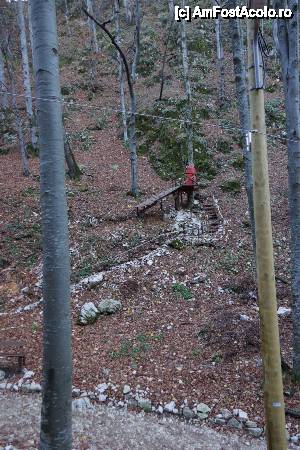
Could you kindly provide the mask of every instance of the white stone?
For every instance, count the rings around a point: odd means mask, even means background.
[[[91,403],[89,398],[87,397],[81,397],[81,398],[73,400],[72,405],[72,409],[74,410],[78,410],[82,411],[88,409],[92,409],[93,407],[93,405]]]
[[[290,315],[291,313],[291,308],[281,307],[279,307],[277,311],[278,316],[282,317],[286,317]]]
[[[101,394],[103,394],[109,387],[107,383],[102,383],[98,385],[97,384],[96,391],[99,392]]]
[[[98,398],[99,401],[101,402],[105,402],[107,399],[107,395],[103,394],[100,394]]]
[[[103,300],[99,302],[98,307],[99,313],[102,314],[112,314],[122,309],[122,305],[120,301],[113,299],[103,299]]]
[[[129,394],[131,391],[131,387],[128,385],[124,385],[123,392],[124,395]]]
[[[252,319],[250,317],[244,314],[241,314],[240,316],[240,320],[245,321],[249,321]]]
[[[99,313],[98,309],[96,307],[93,302],[87,302],[82,306],[79,317],[79,322],[83,325],[91,324],[95,322]]]
[[[157,412],[161,414],[163,414],[164,409],[163,408],[160,404],[157,409]]]
[[[35,373],[34,371],[29,371],[31,370],[24,369],[23,372],[24,373],[23,377],[24,379],[28,379],[33,377]]]
[[[165,403],[164,409],[166,412],[173,413],[173,412],[176,407],[176,403],[173,401],[170,402],[166,404]]]

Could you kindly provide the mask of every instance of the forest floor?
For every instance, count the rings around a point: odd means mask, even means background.
[[[143,218],[136,218],[135,209],[138,203],[173,183],[160,179],[146,156],[138,156],[140,199],[135,199],[127,194],[130,189],[130,154],[121,142],[117,114],[106,113],[104,128],[96,126],[103,108],[118,104],[116,80],[104,71],[100,71],[101,91],[90,100],[84,88],[77,87],[73,102],[90,106],[79,108],[69,106],[66,112],[68,133],[78,134],[74,152],[83,172],[79,181],[67,181],[72,277],[73,285],[92,274],[103,273],[103,280],[97,285],[72,289],[73,385],[82,390],[93,391],[99,383],[111,382],[115,388],[108,394],[121,402],[125,383],[134,391],[142,389],[156,406],[174,400],[178,406],[186,400],[190,406],[203,401],[212,408],[212,414],[218,414],[221,408],[242,408],[260,427],[264,424],[261,359],[259,345],[259,320],[253,261],[245,192],[242,173],[230,165],[232,154],[214,153],[219,169],[214,179],[201,190],[201,199],[215,199],[222,218],[222,232],[209,239],[191,242],[181,234],[177,236],[184,243],[177,248],[166,243],[179,218],[174,214],[163,221],[158,206],[147,212]],[[41,300],[41,235],[39,197],[39,171],[37,158],[30,158],[31,175],[28,179],[22,176],[16,142],[8,144],[1,140],[1,176],[0,221],[1,233],[0,340],[12,339],[22,343],[26,357],[26,368],[35,371],[35,381],[42,380],[42,303],[31,309],[31,305]],[[287,190],[287,158],[285,145],[272,142],[269,148],[273,224],[278,306],[290,307]],[[114,315],[100,317],[96,323],[84,327],[77,324],[80,307],[87,302],[97,303],[104,298],[113,298],[122,302],[122,311]],[[291,316],[279,318],[282,355],[285,362],[291,365],[292,347],[292,327]],[[293,407],[299,405],[300,393],[291,383],[289,376],[284,374],[286,406]],[[71,84],[78,75],[76,65],[62,67],[62,84]],[[216,131],[214,120],[207,120],[203,128],[208,144],[213,148]],[[241,187],[235,192],[226,192],[221,186],[233,179],[241,179]],[[288,431],[293,434],[300,432],[296,420],[288,418]],[[152,98],[151,89],[141,87],[141,96]],[[228,76],[229,98],[233,95],[232,76]],[[177,87],[176,81],[166,88],[166,96]],[[187,212],[186,223],[194,219]],[[212,76],[209,82],[213,86],[216,81]],[[173,204],[166,205],[172,213]]]

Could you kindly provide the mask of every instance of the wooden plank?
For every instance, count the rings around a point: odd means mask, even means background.
[[[137,213],[144,211],[150,207],[154,206],[157,202],[167,197],[172,194],[176,193],[177,191],[181,189],[181,186],[175,186],[159,193],[151,197],[138,205],[137,204],[136,210],[137,208]]]

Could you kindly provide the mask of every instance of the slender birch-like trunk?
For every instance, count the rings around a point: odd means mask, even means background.
[[[132,19],[132,17],[130,5],[130,0],[123,0],[124,7],[125,11],[126,21],[127,23],[131,23]]]
[[[35,74],[37,97],[37,115],[39,131],[40,155],[41,204],[43,235],[43,283],[44,325],[43,390],[40,441],[40,450],[46,450],[63,449],[72,450],[71,408],[72,392],[71,329],[70,300],[70,270],[67,205],[66,200],[65,177],[64,144],[59,73],[59,66],[55,1],[33,0],[32,7],[33,49],[35,57]]]
[[[235,18],[230,18],[230,24],[234,70],[235,76],[236,94],[239,117],[240,127],[242,129],[243,139],[244,176],[245,176],[246,187],[249,215],[249,219],[251,227],[253,252],[255,257],[256,249],[255,226],[254,214],[253,191],[252,160],[252,156],[249,129],[250,131],[250,117],[246,71],[244,53],[243,39],[239,20]],[[235,9],[238,4],[237,0],[229,0],[229,8]]]
[[[124,75],[124,71],[123,62],[120,55],[117,50],[117,57],[119,69],[119,74],[120,96],[120,104],[123,124],[123,128],[124,142],[128,144],[128,133],[127,120],[126,107],[125,96]],[[119,21],[120,9],[119,0],[115,0],[115,18],[116,40],[117,44],[120,45],[120,19]]]
[[[188,55],[187,40],[186,21],[182,20],[180,24],[181,28],[181,43],[182,53],[183,71],[185,91],[186,98],[187,102],[186,109],[186,124],[188,147],[188,164],[190,165],[194,164],[193,149],[193,132],[191,120],[192,120],[191,101],[191,91],[189,69],[189,62]],[[182,7],[184,7],[186,2],[182,0]]]
[[[38,145],[37,144],[38,141],[36,128],[35,123],[35,119],[33,111],[32,96],[29,63],[28,54],[26,33],[24,15],[24,3],[22,0],[18,0],[17,5],[17,11],[21,50],[22,59],[23,81],[25,96],[26,110],[29,122],[31,137],[31,141],[33,149],[36,149]]]
[[[20,154],[24,176],[28,176],[30,175],[28,159],[25,146],[25,142],[24,137],[22,125],[22,120],[18,109],[16,95],[16,85],[14,77],[13,62],[12,64],[13,58],[8,42],[7,42],[5,47],[6,65],[8,75],[10,83],[10,87],[12,100],[12,106],[14,113],[14,119],[16,132],[17,132],[19,147]]]
[[[217,56],[219,75],[219,103],[221,107],[224,105],[225,101],[225,81],[224,58],[224,52],[222,40],[222,22],[220,17],[219,17],[215,19],[215,28],[216,40]],[[217,6],[217,2],[214,2],[214,5]]]
[[[97,53],[99,52],[99,48],[98,43],[96,29],[95,23],[90,18],[88,21],[91,35],[91,39],[92,49],[93,53]],[[93,15],[93,5],[92,0],[86,0],[87,8],[88,12],[92,15]]]
[[[4,60],[2,50],[0,45],[0,88],[1,96],[0,94],[1,102],[1,108],[5,110],[6,109],[8,108],[8,99],[6,82],[5,75],[4,64]]]
[[[141,15],[140,0],[136,0],[135,17],[135,35],[134,52],[134,56],[132,64],[131,77],[133,82],[137,81],[136,80],[137,64],[138,66],[140,55],[140,41],[141,19]]]
[[[174,18],[174,0],[168,0],[168,6],[170,19],[173,20]]]
[[[293,17],[289,19],[278,19],[278,38],[279,50],[281,61],[285,100],[286,121],[288,156],[289,201],[289,212],[290,218],[291,240],[290,246],[291,250],[291,267],[292,289],[293,311],[293,339],[294,343],[293,356],[293,371],[296,381],[300,383],[300,123],[299,100],[299,13],[297,0],[288,0],[287,5],[293,12]],[[282,8],[286,7],[284,1],[280,0],[275,0],[275,8]]]
[[[65,7],[64,9],[64,13],[67,27],[68,31],[68,35],[71,36],[71,30],[69,20],[69,14],[68,1],[66,0],[64,0]]]

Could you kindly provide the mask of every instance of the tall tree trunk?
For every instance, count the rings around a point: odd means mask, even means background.
[[[94,21],[90,20],[88,21],[91,35],[91,44],[93,53],[98,53],[99,51],[98,41],[97,38],[96,27]],[[86,0],[87,8],[88,12],[92,15],[93,15],[93,5],[92,0]]]
[[[38,141],[36,128],[35,123],[35,119],[33,111],[32,98],[31,87],[30,74],[28,54],[26,34],[24,15],[24,4],[23,0],[18,0],[17,4],[18,22],[20,37],[21,50],[22,58],[23,80],[24,90],[25,94],[26,110],[29,122],[31,137],[31,141],[34,151],[37,147],[37,141]]]
[[[168,4],[169,14],[171,20],[174,20],[174,0],[168,0]]]
[[[65,180],[64,145],[59,74],[59,67],[55,1],[33,0],[32,7],[33,49],[35,57],[35,73],[37,97],[37,115],[39,131],[40,153],[41,203],[43,232],[43,277],[44,321],[43,395],[42,403],[40,444],[40,450],[60,449],[72,450],[71,409],[72,379],[71,344],[70,295],[70,272],[68,226]]]
[[[162,99],[164,86],[165,78],[165,67],[168,49],[168,44],[171,36],[172,28],[173,30],[174,19],[172,18],[170,22],[170,24],[169,28],[165,42],[165,47],[163,57],[161,73],[161,78],[160,89],[159,100],[161,101]]]
[[[73,152],[70,145],[66,131],[64,129],[64,150],[65,158],[68,169],[68,174],[71,179],[80,179],[81,173],[81,171],[77,163]]]
[[[181,43],[182,53],[183,69],[185,92],[187,104],[186,107],[186,124],[188,147],[188,164],[190,165],[194,164],[193,149],[193,135],[192,122],[191,124],[192,119],[191,100],[191,91],[189,71],[189,66],[188,53],[187,42],[186,21],[182,20],[180,24],[181,28]],[[182,6],[183,8],[186,2],[182,0]]]
[[[123,0],[123,1],[125,12],[126,19],[127,23],[131,23],[132,19],[132,15],[130,5],[130,0]]]
[[[0,87],[1,97],[0,95],[1,100],[1,104],[0,104],[2,109],[7,109],[8,107],[8,102],[7,89],[5,77],[4,64],[4,60],[2,50],[0,45]]]
[[[292,288],[293,312],[294,347],[293,358],[293,370],[296,380],[300,383],[300,123],[299,100],[299,21],[298,0],[287,0],[287,6],[295,13],[291,19],[278,19],[278,39],[282,70],[282,74],[285,97],[286,125],[287,134],[288,160],[289,196],[289,207],[291,234],[291,266]],[[275,8],[282,8],[286,7],[284,1],[280,0],[275,0]]]
[[[66,23],[69,37],[70,35],[71,37],[71,30],[69,20],[69,14],[68,1],[66,0],[64,0],[65,5],[64,12]]]
[[[132,80],[134,83],[136,80],[136,74],[140,56],[140,41],[141,19],[141,15],[140,0],[136,0],[135,17],[135,32],[134,53],[134,58],[133,58],[131,74]]]
[[[225,100],[225,81],[224,58],[224,53],[222,39],[222,22],[220,17],[219,17],[215,19],[215,28],[216,40],[217,56],[219,75],[219,103],[220,107],[224,106]],[[214,3],[215,7],[217,4],[215,1]]]
[[[10,87],[12,96],[12,107],[14,112],[15,128],[17,133],[21,160],[22,163],[23,173],[24,176],[29,176],[30,174],[28,160],[26,151],[25,147],[25,143],[23,131],[22,126],[22,120],[18,109],[16,97],[16,86],[14,76],[14,72],[12,64],[13,58],[9,45],[8,40],[7,41],[5,50],[6,56],[6,66],[9,79],[10,83]]]
[[[128,135],[127,118],[126,109],[125,96],[124,75],[124,71],[123,62],[120,55],[117,50],[117,57],[119,69],[119,74],[120,96],[120,103],[123,125],[123,129],[124,141],[127,145],[128,141]],[[116,41],[119,46],[120,44],[120,19],[119,21],[120,9],[119,0],[115,0],[115,19],[116,37]]]
[[[238,108],[240,127],[243,131],[243,147],[244,169],[250,223],[251,227],[253,251],[255,257],[256,250],[255,227],[254,214],[253,191],[252,162],[251,144],[250,142],[248,130],[250,130],[250,117],[247,85],[242,34],[239,20],[235,18],[230,18],[230,24],[234,70],[235,75],[236,95]],[[237,0],[229,0],[228,7],[231,8],[235,8],[238,4]]]

